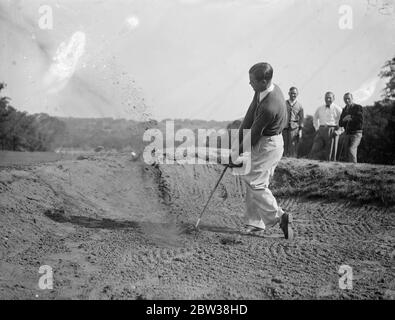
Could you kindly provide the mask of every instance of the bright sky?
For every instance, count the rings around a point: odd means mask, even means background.
[[[377,77],[382,65],[395,54],[395,0],[137,0],[115,0],[111,1],[89,0],[46,0],[53,13],[53,29],[42,29],[47,12],[41,0],[0,0],[0,80],[8,84],[6,92],[12,99],[14,107],[33,113],[43,111],[52,115],[82,117],[120,117],[138,119],[188,118],[211,120],[233,120],[244,115],[254,93],[248,83],[248,68],[255,63],[263,61],[271,63],[274,69],[274,82],[280,86],[286,96],[290,85],[300,89],[299,100],[305,108],[305,113],[310,114],[323,102],[324,93],[332,90],[335,94],[337,103],[343,106],[342,95],[348,91],[354,92],[360,103],[366,105],[380,98],[384,82]],[[352,9],[352,29],[341,29],[338,24],[344,13],[338,13],[342,4]]]

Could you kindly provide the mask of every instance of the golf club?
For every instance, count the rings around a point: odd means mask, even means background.
[[[344,135],[342,140],[342,144],[341,145],[339,154],[338,159],[339,162],[342,158],[342,154],[345,142],[345,137],[348,127],[348,125],[350,121],[347,121],[347,123],[345,129]]]
[[[208,200],[201,213],[199,217],[195,226],[196,229],[198,229],[199,224],[204,213],[213,195],[217,188],[225,173],[229,166],[227,165],[226,165],[222,173],[215,186],[210,195]]]

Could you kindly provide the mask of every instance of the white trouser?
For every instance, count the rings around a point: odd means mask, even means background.
[[[255,146],[251,149],[251,170],[247,175],[241,176],[246,183],[246,205],[245,224],[263,229],[276,225],[279,221],[281,216],[284,212],[278,205],[275,198],[269,189],[269,182],[274,173],[276,167],[282,157],[284,148],[284,144],[282,134],[274,136],[263,136]]]

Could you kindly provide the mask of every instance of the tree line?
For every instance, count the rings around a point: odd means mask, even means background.
[[[91,119],[61,118],[52,117],[44,113],[29,115],[28,113],[19,111],[10,105],[10,98],[0,96],[0,148],[4,150],[27,151],[49,151],[62,147],[66,148],[93,149],[101,145],[106,149],[114,149],[121,150],[130,147],[141,152],[147,143],[142,140],[144,131],[151,128],[156,128],[165,133],[165,120],[161,121],[151,120],[140,122],[132,120],[107,118]],[[358,151],[358,162],[395,165],[395,58],[386,62],[379,76],[389,79],[384,90],[383,99],[370,106],[364,106],[364,119],[363,138]],[[199,129],[213,129],[227,128],[228,130],[237,128],[240,124],[239,119],[233,122],[178,119],[175,123],[175,130],[182,128],[192,129],[195,133]],[[303,137],[298,148],[298,157],[307,158],[312,146],[315,133],[312,116],[307,116],[304,121]],[[0,94],[6,84],[0,83]],[[340,136],[339,147],[343,141]]]
[[[0,150],[27,151],[48,151],[53,149],[63,137],[66,131],[66,127],[65,123],[56,118],[43,113],[31,115],[26,112],[22,112],[11,106],[9,97],[0,97]],[[0,83],[0,93],[5,87],[5,83]]]

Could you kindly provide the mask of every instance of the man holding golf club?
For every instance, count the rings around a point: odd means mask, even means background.
[[[253,99],[239,129],[239,149],[233,148],[231,159],[238,159],[230,163],[230,167],[237,165],[243,158],[238,155],[250,149],[251,170],[240,177],[246,182],[246,195],[245,232],[254,234],[263,232],[267,227],[273,227],[278,223],[286,239],[293,239],[293,232],[290,225],[290,215],[284,212],[269,189],[269,183],[276,167],[283,155],[284,147],[282,132],[288,123],[286,103],[281,89],[276,85],[272,83],[273,69],[269,63],[256,63],[249,71],[250,84],[255,92]],[[248,135],[243,137],[243,131],[248,130]]]
[[[345,128],[345,133],[343,138],[342,149],[345,148],[346,154],[346,161],[350,162],[357,163],[357,149],[360,143],[362,138],[363,118],[363,110],[361,105],[355,104],[353,102],[353,97],[351,93],[346,93],[344,96],[344,101],[346,105],[343,110],[340,117],[339,124],[340,126]],[[342,152],[340,152],[340,157]]]
[[[316,111],[313,118],[313,124],[316,132],[310,154],[310,158],[318,160],[336,161],[337,149],[339,137],[343,130],[339,126],[339,121],[342,110],[339,106],[334,103],[335,97],[332,91],[325,94],[325,104],[319,107]]]

